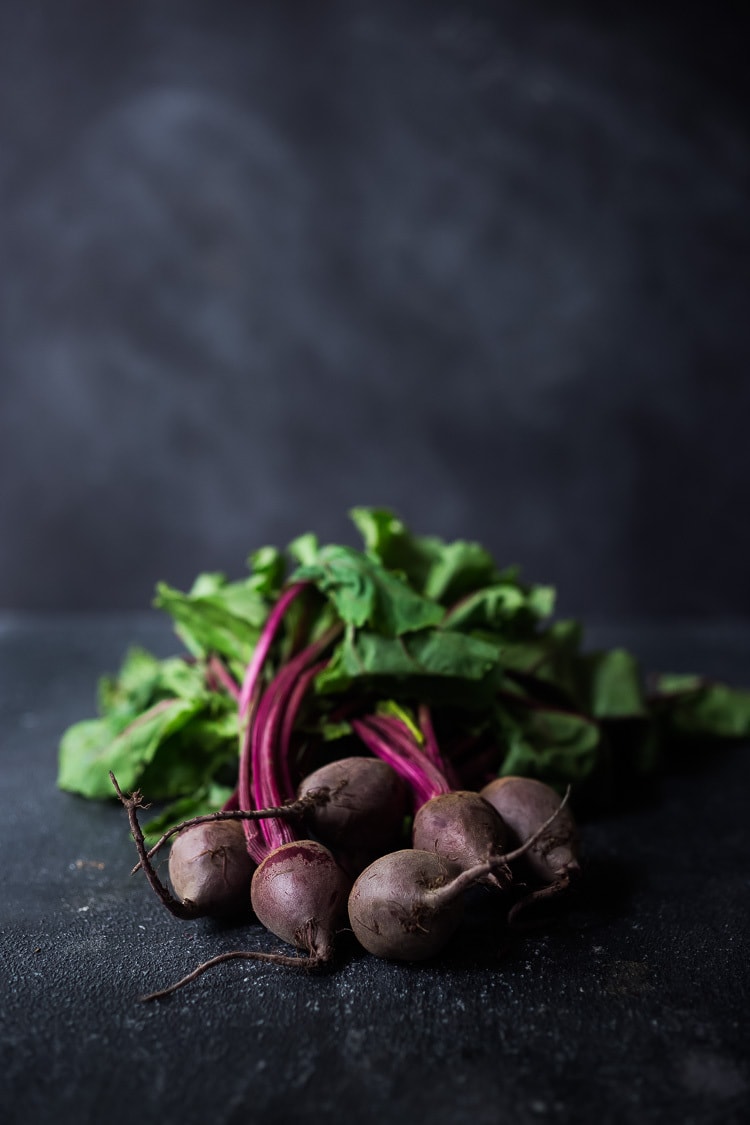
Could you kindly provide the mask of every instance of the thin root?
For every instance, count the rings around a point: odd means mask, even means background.
[[[557,818],[562,810],[568,803],[571,791],[569,784],[559,806],[549,818],[518,848],[497,858],[492,862],[496,865],[505,865],[516,860],[525,854],[544,834]]]
[[[529,893],[512,907],[508,914],[507,920],[509,928],[517,931],[536,928],[534,922],[518,922],[519,915],[526,912],[527,907],[535,903],[555,898],[569,888],[571,881],[570,875],[566,873],[554,882],[544,887]]]
[[[146,853],[149,860],[175,835],[186,829],[203,824],[231,820],[245,820],[254,821],[275,818],[292,818],[302,816],[309,808],[325,805],[338,792],[340,785],[333,789],[325,787],[311,791],[302,798],[284,805],[260,810],[222,810],[190,819],[172,827],[163,834],[159,839]],[[132,868],[131,875],[136,873],[142,866],[141,860]]]
[[[118,797],[127,812],[132,834],[142,867],[150,885],[165,907],[174,915],[183,919],[190,919],[196,917],[196,910],[181,902],[174,897],[159,879],[147,855],[143,834],[137,816],[137,809],[145,807],[141,793],[137,789],[128,798],[122,792],[114,774],[111,770],[109,775]]]
[[[168,996],[196,979],[209,969],[215,966],[231,960],[252,960],[281,965],[286,967],[311,971],[319,968],[326,964],[327,959],[316,955],[311,955],[307,957],[251,951],[236,950],[220,954],[200,964],[191,972],[173,984],[165,988],[140,997],[141,1002],[148,1002]]]

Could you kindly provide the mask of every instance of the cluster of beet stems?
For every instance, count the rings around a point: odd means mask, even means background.
[[[512,927],[530,903],[563,891],[579,871],[576,827],[565,799],[537,780],[507,777],[490,782],[480,793],[460,789],[450,766],[441,755],[427,705],[418,706],[419,737],[396,715],[368,714],[348,717],[354,733],[371,755],[342,758],[318,769],[295,788],[291,770],[292,737],[299,710],[314,678],[327,663],[325,653],[342,631],[338,624],[290,658],[264,689],[262,672],[287,608],[307,584],[299,582],[284,591],[269,617],[240,686],[217,657],[208,662],[210,681],[237,700],[241,738],[238,785],[223,810],[176,825],[147,851],[136,811],[144,804],[139,791],[125,797],[112,774],[112,782],[128,814],[141,868],[164,905],[179,918],[229,915],[247,908],[248,894],[255,914],[267,928],[306,956],[237,950],[209,959],[179,981],[142,999],[163,998],[217,964],[236,959],[257,960],[288,966],[318,968],[333,958],[335,934],[348,922],[360,943],[375,956],[418,961],[439,953],[461,921],[465,891],[480,882],[502,892],[512,885],[510,863],[522,857],[540,885],[515,904],[507,916]],[[161,882],[150,860],[174,836],[168,867],[174,894]],[[396,850],[407,812],[414,811],[412,848]]]

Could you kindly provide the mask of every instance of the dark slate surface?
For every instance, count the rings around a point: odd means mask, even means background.
[[[726,1123],[748,1121],[750,1078],[746,1049],[750,945],[748,938],[747,799],[750,765],[746,747],[725,752],[705,771],[672,778],[658,800],[585,826],[588,875],[585,893],[549,929],[499,960],[491,913],[466,926],[458,943],[438,964],[414,967],[381,963],[343,944],[338,966],[325,977],[310,977],[257,964],[227,965],[166,1002],[142,1007],[138,993],[170,981],[207,956],[228,948],[275,949],[281,944],[255,927],[222,930],[210,922],[180,923],[165,913],[140,880],[127,877],[133,856],[120,808],[83,802],[54,788],[56,742],[64,725],[91,712],[95,676],[116,666],[126,644],[135,639],[165,653],[173,646],[162,624],[148,617],[2,619],[0,630],[0,736],[2,748],[2,832],[0,1105],[6,1125],[52,1121],[161,1123],[204,1119],[221,1123],[342,1122],[533,1123],[572,1121]],[[593,640],[628,642],[651,668],[697,669],[738,682],[747,676],[748,628],[638,628],[594,630]]]

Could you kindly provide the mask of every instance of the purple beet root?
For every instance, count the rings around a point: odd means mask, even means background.
[[[452,937],[460,922],[463,912],[462,893],[451,890],[462,876],[460,868],[434,851],[406,849],[383,856],[368,867],[356,880],[349,899],[349,918],[357,939],[369,952],[378,957],[411,961],[422,960],[436,955]]]
[[[306,821],[316,836],[332,847],[365,854],[369,857],[368,861],[398,846],[402,836],[404,819],[408,810],[408,790],[402,778],[386,763],[376,758],[348,757],[323,766],[303,780],[297,793],[300,798],[316,790],[327,788],[331,794],[329,800],[308,810]]]
[[[524,844],[557,811],[555,819],[526,852],[526,860],[536,876],[547,885],[544,889],[531,893],[515,905],[509,914],[509,921],[514,922],[520,912],[532,903],[564,891],[580,873],[579,847],[577,826],[569,808],[552,788],[537,780],[523,777],[505,777],[492,782],[481,791],[481,795],[497,810],[507,825],[517,843]]]
[[[194,910],[195,915],[229,916],[248,911],[250,887],[255,865],[247,852],[242,824],[237,821],[219,821],[214,823],[202,824],[186,829],[175,838],[169,857],[169,875],[175,894],[185,907]]]
[[[437,852],[463,870],[499,858],[507,849],[508,831],[501,817],[493,807],[477,793],[468,791],[457,791],[437,796],[426,802],[415,815],[412,842],[415,849]],[[507,886],[510,881],[510,872],[492,871],[480,881],[499,888]]]
[[[330,851],[320,843],[304,840],[285,844],[271,852],[258,867],[252,880],[251,895],[253,910],[263,925],[278,937],[308,954],[311,968],[332,959],[335,933],[345,920],[347,898],[352,882],[339,866]]]

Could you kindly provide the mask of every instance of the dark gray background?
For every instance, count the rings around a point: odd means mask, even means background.
[[[325,538],[348,535],[344,512],[354,503],[390,503],[421,531],[478,537],[536,578],[559,583],[563,611],[600,616],[727,616],[750,613],[747,432],[750,413],[750,235],[746,57],[741,5],[499,3],[264,3],[69,0],[65,2],[0,4],[0,407],[0,606],[37,609],[146,606],[157,577],[185,585],[201,567],[239,573],[247,550],[315,527]]]

